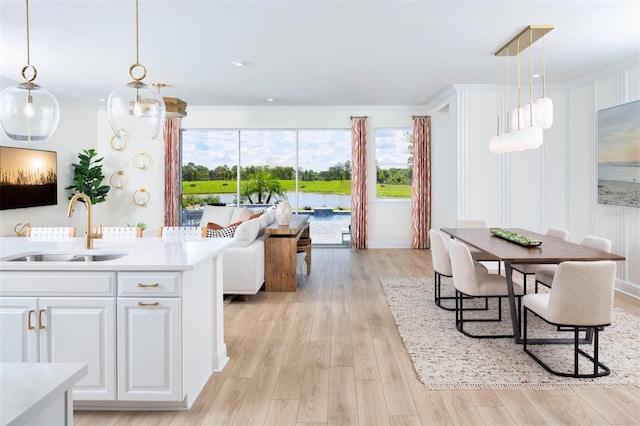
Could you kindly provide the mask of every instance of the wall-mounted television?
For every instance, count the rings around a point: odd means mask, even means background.
[[[598,204],[640,208],[640,101],[636,101],[598,111]]]
[[[57,152],[0,146],[0,210],[52,205],[57,205]]]

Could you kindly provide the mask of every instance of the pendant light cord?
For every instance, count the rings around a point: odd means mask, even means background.
[[[27,48],[27,65],[30,65],[30,41],[29,20],[29,7],[28,0],[25,0],[26,8],[26,28]]]
[[[139,9],[138,0],[136,0],[136,51],[136,64],[139,64]]]

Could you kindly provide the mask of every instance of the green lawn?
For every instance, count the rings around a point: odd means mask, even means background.
[[[186,181],[182,183],[183,189],[183,194],[223,194],[236,192],[236,180],[230,181],[212,180],[214,181]],[[333,181],[320,181],[300,182],[299,187],[300,192],[324,193],[342,195],[350,195],[351,191],[351,180]],[[377,184],[377,191],[378,197],[383,198],[411,197],[411,185],[391,185],[387,184],[383,185]],[[281,180],[282,187],[288,191],[294,191],[295,187],[295,181],[291,180]]]

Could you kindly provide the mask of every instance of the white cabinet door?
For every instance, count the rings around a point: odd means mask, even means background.
[[[37,298],[31,297],[19,298],[21,297],[0,297],[0,362],[38,362],[38,321]]]
[[[183,399],[181,378],[181,300],[177,298],[118,298],[117,305],[118,385],[118,400],[179,401]]]
[[[115,338],[116,318],[115,313],[116,305],[115,298],[103,298],[93,297],[87,298],[76,297],[72,298],[39,298],[39,309],[45,311],[40,332],[40,362],[82,362],[88,364],[88,374],[73,387],[73,398],[77,400],[114,400],[116,395],[116,351]]]

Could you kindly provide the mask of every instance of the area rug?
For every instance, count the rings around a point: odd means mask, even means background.
[[[615,307],[613,324],[600,333],[600,360],[612,370],[609,376],[593,379],[564,378],[548,373],[531,358],[523,352],[522,345],[516,344],[512,338],[488,339],[478,339],[467,337],[455,329],[455,312],[441,309],[435,306],[433,299],[433,278],[381,278],[380,282],[417,375],[428,389],[553,389],[587,387],[603,388],[617,385],[640,386],[640,318]],[[572,368],[572,345],[536,345],[529,348],[546,361],[558,361],[550,363],[557,369]],[[503,321],[499,323],[471,323],[464,329],[478,333],[511,333],[511,325],[509,308],[505,298],[503,305]],[[538,337],[572,337],[571,332],[559,332],[533,315],[529,315],[529,334]],[[453,288],[450,279],[442,279],[443,294]],[[486,312],[468,312],[465,317],[487,315]],[[490,307],[497,313],[497,304],[490,303]],[[592,348],[588,344],[586,352],[591,353]],[[451,304],[454,300],[442,301]]]

